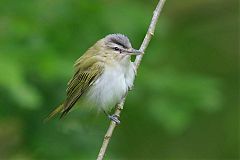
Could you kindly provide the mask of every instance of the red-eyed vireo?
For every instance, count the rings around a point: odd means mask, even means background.
[[[133,48],[127,36],[120,34],[110,34],[104,38],[99,40],[82,55],[75,63],[75,72],[72,78],[67,85],[67,96],[64,102],[58,107],[49,115],[47,119],[52,118],[56,113],[61,113],[61,117],[65,116],[71,109],[77,101],[86,100],[95,106],[99,109],[103,110],[104,112],[109,118],[117,123],[120,123],[117,116],[115,115],[110,116],[107,111],[112,108],[118,103],[119,103],[129,89],[133,86],[133,82],[135,74],[135,68],[133,63],[130,61],[131,55],[137,55],[142,54],[142,52]]]

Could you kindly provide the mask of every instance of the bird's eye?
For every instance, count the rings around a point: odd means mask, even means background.
[[[117,51],[121,50],[117,47],[114,47],[115,52],[116,51]]]

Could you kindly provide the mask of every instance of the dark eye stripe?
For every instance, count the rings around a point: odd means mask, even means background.
[[[114,47],[115,52],[116,51],[117,51],[121,50],[117,47]]]
[[[121,49],[117,47],[112,48],[116,51],[120,51],[118,52],[122,53],[122,49]]]

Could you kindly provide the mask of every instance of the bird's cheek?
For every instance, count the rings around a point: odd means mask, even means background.
[[[130,55],[122,54],[121,53],[121,58],[120,56],[121,60],[125,59],[129,59],[130,57]]]

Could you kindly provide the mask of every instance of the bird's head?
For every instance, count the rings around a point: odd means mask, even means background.
[[[143,52],[136,49],[132,48],[131,44],[127,36],[120,34],[110,34],[103,38],[102,41],[102,46],[104,50],[105,54],[113,54],[117,56],[121,56],[138,55],[142,54]]]

